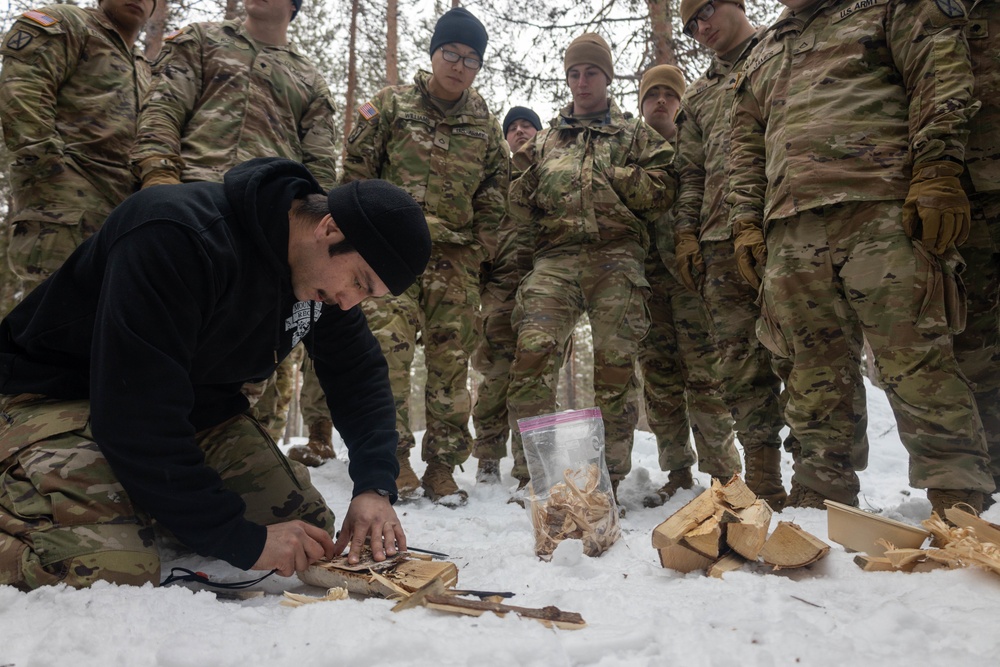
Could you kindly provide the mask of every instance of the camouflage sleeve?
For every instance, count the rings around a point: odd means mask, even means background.
[[[303,158],[303,162],[324,189],[329,189],[337,184],[336,163],[339,150],[336,125],[334,120],[335,108],[326,81],[317,72],[314,87],[314,96],[300,121],[300,132]]]
[[[502,135],[502,131],[496,119],[491,117],[490,137],[485,162],[485,176],[473,198],[473,233],[477,242],[484,251],[484,260],[491,260],[496,257],[499,225],[505,214],[505,196],[508,190],[510,177],[510,163],[507,144]]]
[[[629,209],[648,221],[652,221],[668,210],[673,202],[676,191],[676,179],[672,164],[674,155],[674,150],[670,143],[661,139],[654,140],[647,126],[640,122],[637,126],[633,150],[625,166],[614,166],[613,185],[615,190]]]
[[[152,170],[166,170],[179,181],[183,166],[180,154],[182,132],[194,109],[201,92],[202,71],[201,58],[201,34],[197,25],[187,26],[179,35],[165,41],[163,50],[153,66],[153,80],[148,94],[140,112],[136,143],[131,154],[133,169],[140,181]]]
[[[548,130],[537,133],[534,139],[528,141],[513,155],[513,169],[516,175],[510,182],[508,190],[508,212],[519,229],[531,226],[538,211],[535,205],[534,196],[538,183],[536,146],[540,141],[544,144],[544,138]]]
[[[42,26],[22,19],[17,21],[5,37],[0,52],[3,56],[3,67],[0,73],[0,122],[6,147],[10,154],[10,175],[15,205],[32,208],[42,196],[51,207],[58,207],[62,195],[73,191],[74,183],[81,180],[64,157],[65,144],[56,123],[56,108],[59,89],[75,70],[79,55],[84,47],[86,31],[81,25],[78,29],[64,18],[51,26]]]
[[[978,107],[973,98],[974,77],[967,43],[963,30],[966,20],[965,8],[959,0],[896,0],[890,15],[888,37],[897,69],[902,73],[910,101],[909,117],[911,150],[915,169],[926,163],[947,160],[963,163],[968,132],[967,123]]]
[[[698,237],[700,229],[701,209],[705,194],[704,190],[706,174],[703,130],[686,106],[682,107],[677,123],[678,129],[677,152],[674,159],[679,181],[677,197],[674,208],[674,227],[677,232],[688,232]]]
[[[347,140],[342,179],[345,184],[355,180],[378,178],[385,160],[387,143],[391,130],[391,118],[394,114],[392,88],[386,88],[381,91],[368,103],[378,114],[366,119],[362,111],[366,105],[362,106],[356,114],[352,130]]]
[[[741,74],[737,85],[730,117],[731,144],[727,167],[729,190],[726,200],[732,207],[730,211],[730,222],[734,224],[738,221],[751,221],[758,226],[762,225],[767,178],[765,170],[766,158],[765,135],[765,123],[760,105],[750,88],[749,78]]]

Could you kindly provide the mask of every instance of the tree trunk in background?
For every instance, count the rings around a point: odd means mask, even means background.
[[[672,12],[669,0],[646,0],[649,13],[653,63],[654,65],[664,64],[677,65],[677,60],[674,50],[671,17]]]
[[[398,0],[387,0],[386,19],[387,24],[386,33],[386,83],[391,86],[399,84],[398,59],[398,35],[397,28]]]
[[[145,27],[145,48],[144,52],[146,59],[151,62],[155,60],[161,50],[165,30],[168,18],[169,3],[165,1],[156,3],[153,13]]]
[[[351,7],[351,18],[348,47],[349,51],[347,86],[345,98],[344,130],[343,137],[347,137],[351,134],[354,114],[357,83],[357,47],[358,15],[360,11],[360,0],[352,0]]]
[[[240,4],[240,0],[225,0],[225,9],[224,20],[232,20],[237,18]]]

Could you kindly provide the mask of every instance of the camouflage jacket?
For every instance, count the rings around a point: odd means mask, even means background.
[[[469,89],[465,102],[445,115],[430,99],[427,84],[431,75],[421,70],[416,76],[414,84],[387,87],[378,92],[372,100],[361,107],[347,143],[343,180],[347,182],[358,179],[381,178],[396,184],[408,191],[423,208],[434,242],[480,246],[484,260],[495,256],[497,230],[504,211],[504,201],[509,179],[509,151],[499,124],[475,89]]]
[[[338,147],[333,117],[334,109],[327,85],[317,68],[292,46],[270,46],[254,41],[241,21],[227,21],[219,23],[194,23],[168,36],[153,69],[155,79],[141,112],[137,142],[132,154],[133,165],[140,178],[153,169],[171,170],[182,182],[199,181],[221,182],[225,172],[237,164],[256,157],[282,157],[304,163],[325,189],[335,185]]]
[[[904,200],[914,168],[943,159],[964,162],[967,122],[976,106],[972,98],[973,79],[966,40],[962,33],[966,12],[957,0],[822,0],[798,16],[786,10],[750,54],[740,75],[733,108],[730,168],[730,221],[749,220],[757,223],[840,202]]]
[[[971,6],[966,34],[968,40],[976,82],[975,96],[983,105],[970,122],[970,133],[966,154],[966,164],[976,192],[995,192],[1000,190],[1000,0],[980,0],[976,2],[966,1]]]
[[[126,43],[102,10],[59,5],[23,13],[2,42],[3,67],[0,73],[0,122],[11,160],[10,172],[13,200],[12,221],[27,220],[78,222],[83,214],[80,204],[85,201],[86,209],[104,216],[135,190],[136,185],[129,168],[128,153],[134,141],[140,101],[149,84],[149,67],[138,49]]]
[[[532,266],[533,243],[530,239],[530,230],[517,224],[517,220],[508,213],[501,220],[498,232],[498,245],[495,259],[485,289],[499,303],[511,302],[521,280],[530,270]],[[511,173],[511,179],[516,178],[518,173]],[[487,302],[484,298],[484,309]]]
[[[510,187],[510,210],[520,225],[529,225],[537,232],[535,254],[561,246],[632,239],[646,249],[649,245],[648,224],[670,207],[677,187],[672,169],[673,148],[641,120],[627,120],[613,100],[603,123],[586,124],[572,117],[572,104],[514,155],[514,168],[524,171]]]
[[[735,57],[730,61],[716,56],[704,74],[686,90],[677,121],[678,127],[677,154],[675,162],[679,180],[677,199],[674,209],[674,224],[677,231],[689,232],[704,241],[722,241],[731,238],[731,227],[728,220],[729,207],[725,201],[728,183],[726,166],[729,153],[730,132],[729,115],[735,92],[735,83],[742,64],[763,33],[763,29],[734,49]]]

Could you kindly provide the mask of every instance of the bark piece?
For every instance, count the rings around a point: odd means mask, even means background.
[[[748,560],[756,560],[766,542],[773,512],[768,504],[763,500],[757,500],[738,513],[740,519],[738,523],[727,524],[726,543],[735,551]]]
[[[776,570],[803,567],[814,563],[826,555],[831,550],[829,546],[814,536],[801,529],[798,525],[791,522],[779,522],[777,527],[761,548],[760,555],[764,562],[772,566]]]

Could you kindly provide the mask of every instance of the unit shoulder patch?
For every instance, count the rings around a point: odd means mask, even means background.
[[[4,47],[13,51],[19,51],[25,48],[33,41],[34,37],[28,30],[19,29],[11,34]]]
[[[965,15],[965,8],[961,1],[962,0],[935,0],[936,5],[945,16],[952,19],[962,17]]]

